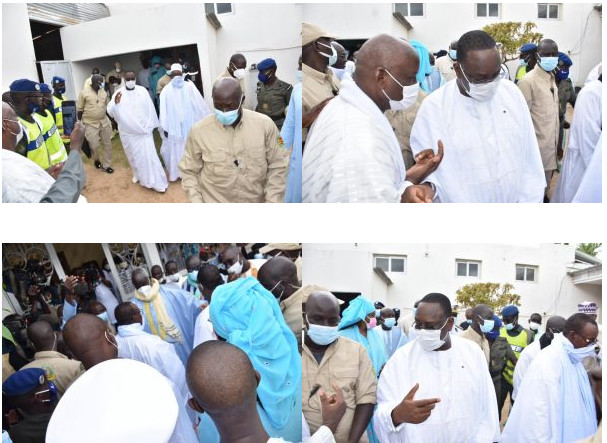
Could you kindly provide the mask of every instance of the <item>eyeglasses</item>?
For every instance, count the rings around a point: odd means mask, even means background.
[[[581,334],[577,333],[575,334],[577,335],[583,339],[586,343],[586,346],[590,346],[595,344],[597,343],[597,339],[593,339],[593,340],[585,338]]]

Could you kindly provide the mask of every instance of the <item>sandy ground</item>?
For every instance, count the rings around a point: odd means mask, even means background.
[[[82,193],[90,203],[184,203],[188,201],[182,189],[180,180],[170,183],[166,193],[162,194],[150,189],[132,183],[133,174],[127,160],[119,138],[117,134],[112,140],[112,166],[114,170],[114,174],[109,174],[94,167],[93,160],[83,156],[87,178],[86,186]],[[158,154],[161,142],[156,130],[154,136]],[[161,163],[163,158],[159,155]]]

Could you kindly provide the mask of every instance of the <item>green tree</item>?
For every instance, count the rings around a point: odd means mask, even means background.
[[[521,46],[527,43],[534,43],[538,44],[543,38],[543,33],[533,32],[537,26],[532,22],[501,22],[485,26],[483,30],[492,36],[495,41],[502,44],[502,55],[508,60],[512,60],[518,57],[518,52]]]
[[[459,289],[456,293],[456,300],[460,306],[467,308],[474,307],[480,304],[485,304],[492,308],[495,313],[499,313],[505,306],[510,305],[520,306],[520,295],[511,292],[514,288],[512,284],[508,283],[501,284],[499,283],[475,283],[466,285]]]
[[[599,252],[602,245],[602,243],[580,243],[577,248],[578,251],[585,253],[592,256],[596,256],[598,252]]]

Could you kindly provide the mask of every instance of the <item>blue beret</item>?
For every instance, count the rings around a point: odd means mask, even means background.
[[[494,314],[494,327],[501,328],[503,324],[501,320],[498,315]]]
[[[517,307],[513,305],[510,305],[503,308],[502,313],[502,317],[508,317],[515,316],[519,314],[519,311]]]
[[[26,79],[20,79],[12,82],[9,88],[11,92],[40,92],[40,85],[36,82]]]
[[[43,93],[52,93],[52,90],[50,86],[44,83],[41,83],[40,86],[40,91]]]
[[[258,63],[257,67],[258,67],[259,70],[263,70],[268,69],[274,67],[276,67],[276,63],[274,59],[270,58],[267,58]]]
[[[538,47],[537,46],[536,44],[532,43],[528,43],[520,47],[520,52],[527,52],[536,51]]]
[[[28,369],[23,369],[16,372],[6,379],[2,386],[2,390],[3,394],[11,396],[16,396],[28,393],[35,389],[37,387],[44,384],[46,379],[45,374],[45,370],[40,368],[30,368]]]
[[[558,60],[559,62],[563,62],[566,66],[571,66],[572,64],[570,57],[565,54],[561,52],[559,52],[558,55]]]
[[[59,76],[54,76],[52,79],[52,84],[61,83],[65,83],[65,79]]]

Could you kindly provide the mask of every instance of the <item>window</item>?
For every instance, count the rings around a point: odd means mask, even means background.
[[[476,17],[499,17],[499,3],[476,3]]]
[[[417,16],[424,17],[424,3],[394,3],[395,12],[400,12],[404,17],[413,16]]]
[[[226,14],[231,13],[233,12],[233,8],[232,3],[216,3],[215,6],[215,10],[217,15],[222,14]]]
[[[406,256],[399,256],[379,255],[374,256],[375,263],[375,267],[380,268],[385,272],[402,273],[406,273]]]
[[[460,260],[456,260],[456,275],[463,277],[470,277],[479,278],[480,276],[481,262],[479,261]]]
[[[516,267],[516,275],[515,277],[517,281],[536,282],[538,266],[521,265],[517,264]]]
[[[544,4],[540,3],[538,6],[538,18],[549,19],[559,19],[559,8],[560,4]]]

